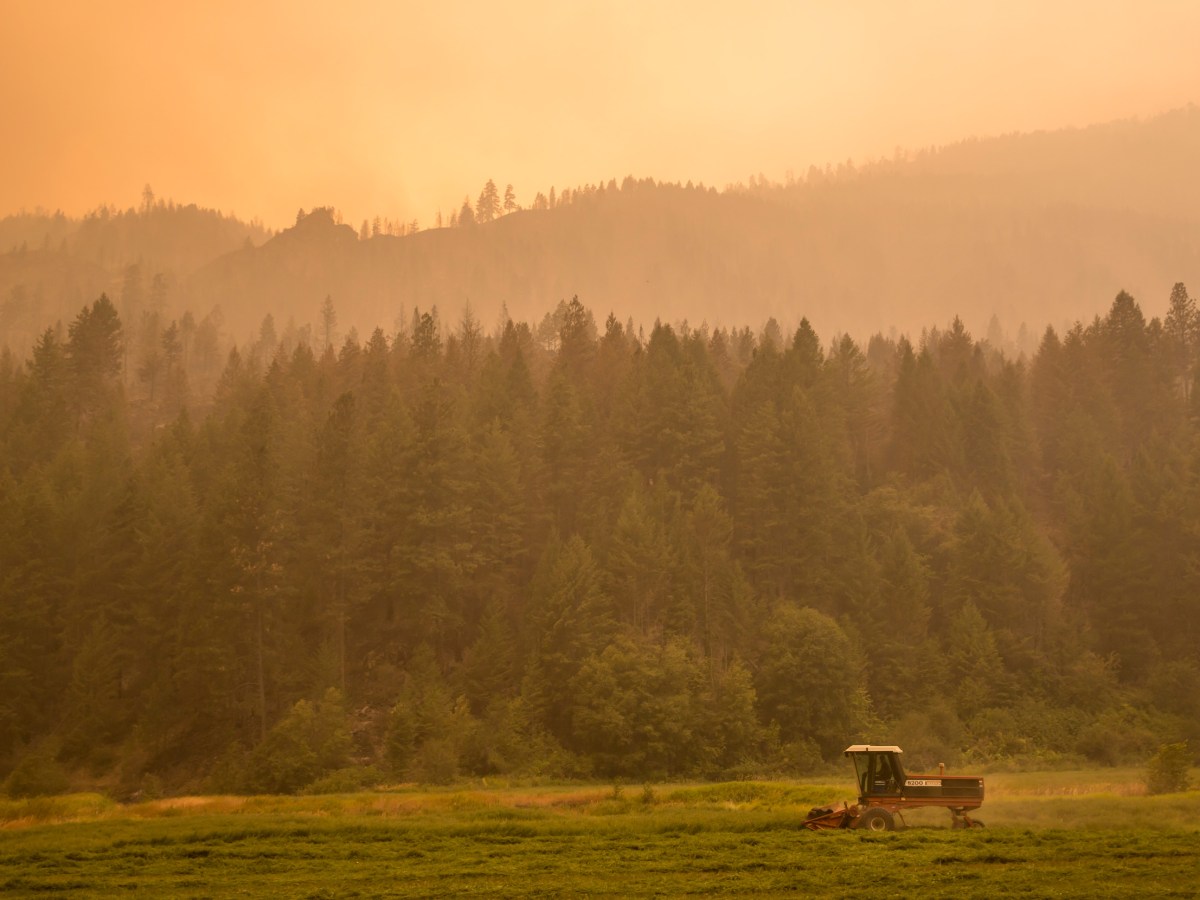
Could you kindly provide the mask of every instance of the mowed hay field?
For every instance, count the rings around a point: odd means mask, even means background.
[[[908,816],[909,829],[875,836],[852,831],[813,833],[801,827],[809,807],[851,797],[843,782],[580,787],[409,789],[319,797],[196,797],[121,806],[96,795],[0,802],[0,896],[268,897],[609,896],[807,895],[871,897],[1068,897],[1200,897],[1200,791],[1147,798],[1135,771],[1102,771],[989,776],[984,830],[955,831],[943,810]]]

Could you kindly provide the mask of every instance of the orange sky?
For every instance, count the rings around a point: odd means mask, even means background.
[[[0,214],[39,206],[78,214],[103,202],[135,206],[147,181],[161,195],[287,226],[300,206],[334,205],[353,223],[376,214],[431,223],[435,212],[475,198],[486,178],[513,183],[523,203],[540,190],[632,175],[723,185],[759,172],[778,180],[813,163],[872,157],[967,137],[1146,116],[1200,100],[1200,4],[1193,0],[1126,2],[902,2],[593,2],[566,0],[339,2],[299,0],[175,3],[0,0]]]

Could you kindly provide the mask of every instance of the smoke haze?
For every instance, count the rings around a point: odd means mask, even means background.
[[[0,141],[0,214],[38,206],[79,214],[102,202],[125,203],[151,182],[160,192],[280,227],[290,224],[298,206],[337,205],[351,222],[377,214],[431,224],[438,210],[448,213],[489,177],[515,184],[521,201],[550,188],[635,175],[724,186],[761,171],[777,181],[812,164],[889,157],[897,147],[916,148],[960,139],[1152,115],[1190,103],[1200,79],[1200,56],[1179,36],[1200,33],[1200,7],[1188,2],[1123,3],[865,3],[852,6],[763,2],[730,7],[688,3],[472,3],[460,2],[354,3],[337,9],[312,2],[212,3],[193,8],[146,2],[41,6],[6,1],[0,33],[0,108],[5,109],[5,140]]]

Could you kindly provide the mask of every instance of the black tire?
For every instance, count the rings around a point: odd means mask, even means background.
[[[981,829],[985,827],[983,822],[977,819],[971,819],[970,827],[975,828]]]
[[[865,830],[878,832],[895,830],[895,821],[893,815],[886,809],[875,807],[867,810],[858,820],[857,827]]]

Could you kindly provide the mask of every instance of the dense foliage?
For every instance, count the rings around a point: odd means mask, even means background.
[[[322,342],[295,328],[282,338],[265,322],[256,344],[231,352],[210,401],[189,400],[189,361],[174,324],[162,330],[161,391],[123,368],[123,324],[106,297],[84,308],[66,331],[45,331],[27,363],[0,366],[0,751],[9,771],[30,757],[122,783],[290,791],[349,767],[428,782],[505,772],[650,778],[805,769],[857,739],[896,741],[926,765],[962,752],[991,759],[1082,755],[1098,760],[1146,759],[1163,741],[1200,737],[1200,328],[1194,302],[1178,284],[1164,318],[1147,322],[1135,299],[1122,292],[1103,319],[1044,337],[1033,360],[1012,361],[955,322],[920,339],[836,340],[827,348],[806,322],[785,339],[773,321],[760,333],[656,325],[647,337],[610,316],[601,330],[579,300],[561,304],[537,329],[508,320],[490,337],[469,317],[447,329],[428,311],[399,333],[330,343],[337,315],[327,308]]]

